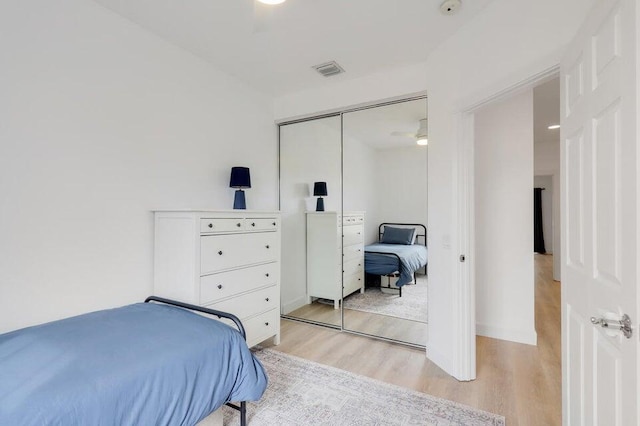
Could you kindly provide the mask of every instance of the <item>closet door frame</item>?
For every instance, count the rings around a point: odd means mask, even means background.
[[[281,210],[281,164],[280,160],[281,150],[281,127],[287,125],[295,124],[320,119],[340,116],[340,172],[341,186],[340,191],[341,203],[340,201],[341,208],[340,215],[344,213],[344,142],[344,114],[397,104],[407,102],[418,100],[423,100],[428,103],[428,98],[426,90],[412,94],[389,98],[385,100],[371,102],[349,107],[341,108],[323,113],[308,115],[289,120],[283,120],[276,122],[278,129],[278,205]],[[420,345],[376,335],[345,329],[344,324],[343,294],[339,305],[341,312],[340,330],[351,334],[374,338],[380,340],[417,348],[425,349],[425,345]],[[338,327],[330,324],[294,317],[287,315],[281,315],[282,318],[319,325],[331,328],[338,329]]]

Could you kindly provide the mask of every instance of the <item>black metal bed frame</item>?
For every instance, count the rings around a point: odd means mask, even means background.
[[[233,314],[221,311],[211,309],[186,303],[160,297],[154,296],[150,296],[145,299],[145,303],[152,302],[157,302],[175,306],[216,316],[220,319],[223,318],[229,319],[234,322],[242,336],[246,340],[246,331],[240,319]],[[226,405],[240,412],[240,420],[241,426],[246,426],[246,402],[241,400],[240,406],[230,403],[226,403]]]
[[[381,223],[379,226],[379,232],[378,241],[380,241],[384,232],[384,226],[398,225],[407,228],[413,227],[418,233],[418,228],[422,228],[425,232],[422,234],[416,234],[416,241],[419,237],[423,237],[425,247],[426,245],[426,241],[427,231],[426,226],[422,224],[404,223]],[[390,284],[390,278],[399,276],[401,274],[402,264],[400,257],[394,253],[370,251],[366,251],[365,254],[367,253],[378,254],[396,257],[398,261],[398,271],[394,273],[382,275],[381,276],[385,276],[389,279],[387,287],[382,286],[382,281],[381,283],[381,287],[399,291],[399,297],[402,297],[402,287],[393,288]],[[416,274],[414,270],[413,274],[414,282],[417,282]],[[425,263],[424,270],[426,276],[427,273],[427,266]]]

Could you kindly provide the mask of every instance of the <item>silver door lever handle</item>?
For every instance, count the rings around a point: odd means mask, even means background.
[[[617,320],[604,318],[599,318],[591,317],[591,323],[595,325],[599,325],[604,328],[608,328],[621,331],[626,338],[631,338],[633,330],[632,329],[630,317],[626,314],[624,314],[621,320]]]

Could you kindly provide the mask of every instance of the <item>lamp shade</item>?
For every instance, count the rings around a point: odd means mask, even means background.
[[[327,190],[327,186],[326,182],[315,182],[314,185],[314,191],[313,195],[316,196],[326,196],[328,195]]]
[[[251,188],[250,171],[248,167],[232,167],[229,186],[233,188]]]

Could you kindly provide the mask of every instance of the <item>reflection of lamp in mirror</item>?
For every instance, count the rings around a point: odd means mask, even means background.
[[[233,209],[246,209],[246,205],[245,194],[242,188],[251,188],[250,172],[248,167],[232,167],[229,186],[232,188],[237,188],[234,198],[234,202]]]
[[[328,195],[327,190],[327,186],[326,182],[315,182],[314,185],[314,191],[313,195],[318,197],[316,207],[316,211],[324,211],[324,202],[322,197]]]

